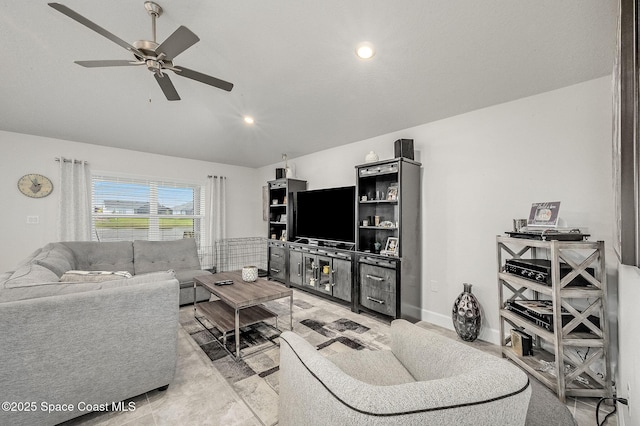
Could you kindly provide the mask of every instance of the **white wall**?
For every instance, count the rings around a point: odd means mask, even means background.
[[[620,355],[619,359],[617,383],[617,395],[628,399],[629,406],[618,404],[619,416],[619,424],[630,426],[640,424],[640,340],[638,336],[638,324],[640,324],[640,311],[637,304],[640,299],[640,269],[630,266],[620,265],[619,270],[619,351]]]
[[[593,240],[604,240],[609,248],[612,240],[611,117],[611,98],[610,77],[599,79],[388,134],[291,160],[297,178],[307,180],[309,189],[355,184],[355,165],[363,162],[366,154],[372,149],[383,159],[393,158],[393,142],[400,138],[414,139],[417,160],[422,162],[422,255],[423,319],[451,328],[450,309],[464,282],[470,282],[485,312],[482,339],[498,343],[498,314],[495,236],[511,228],[513,218],[527,217],[532,202],[561,201],[560,216],[568,226],[588,227]],[[283,167],[281,163],[260,169],[263,181],[275,179],[274,167]],[[614,255],[608,250],[608,263],[615,272]]]
[[[167,178],[190,182],[206,183],[207,175],[227,175],[227,238],[264,235],[266,227],[262,226],[260,186],[257,182],[257,171],[253,169],[201,161],[182,159],[133,151],[0,131],[0,195],[3,201],[0,213],[0,237],[3,243],[0,247],[0,271],[12,270],[20,260],[37,248],[57,239],[58,192],[56,188],[59,181],[58,164],[53,158],[61,156],[86,160],[93,171],[114,172],[140,176]],[[26,173],[37,173],[45,175],[52,179],[55,189],[49,197],[42,199],[32,199],[24,196],[17,190],[17,180]],[[26,216],[39,216],[39,224],[26,224]]]

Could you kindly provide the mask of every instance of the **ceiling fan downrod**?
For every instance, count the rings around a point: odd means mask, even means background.
[[[157,3],[150,1],[146,1],[144,4],[145,8],[151,17],[152,19],[152,39],[155,44],[156,42],[156,18],[160,17],[163,11],[161,7]]]

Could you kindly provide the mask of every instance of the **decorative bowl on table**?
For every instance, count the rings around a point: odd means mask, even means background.
[[[242,277],[243,281],[248,282],[253,282],[257,280],[258,276],[258,268],[255,266],[246,266],[242,268]]]

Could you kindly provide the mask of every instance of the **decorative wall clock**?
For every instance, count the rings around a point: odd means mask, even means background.
[[[42,198],[47,196],[53,191],[53,185],[50,179],[40,174],[27,174],[20,178],[17,185],[19,190],[25,195],[32,198]]]

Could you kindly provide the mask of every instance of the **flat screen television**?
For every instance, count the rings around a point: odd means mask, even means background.
[[[355,185],[347,187],[341,187],[297,192],[296,209],[296,238],[314,239],[326,241],[355,243]]]

